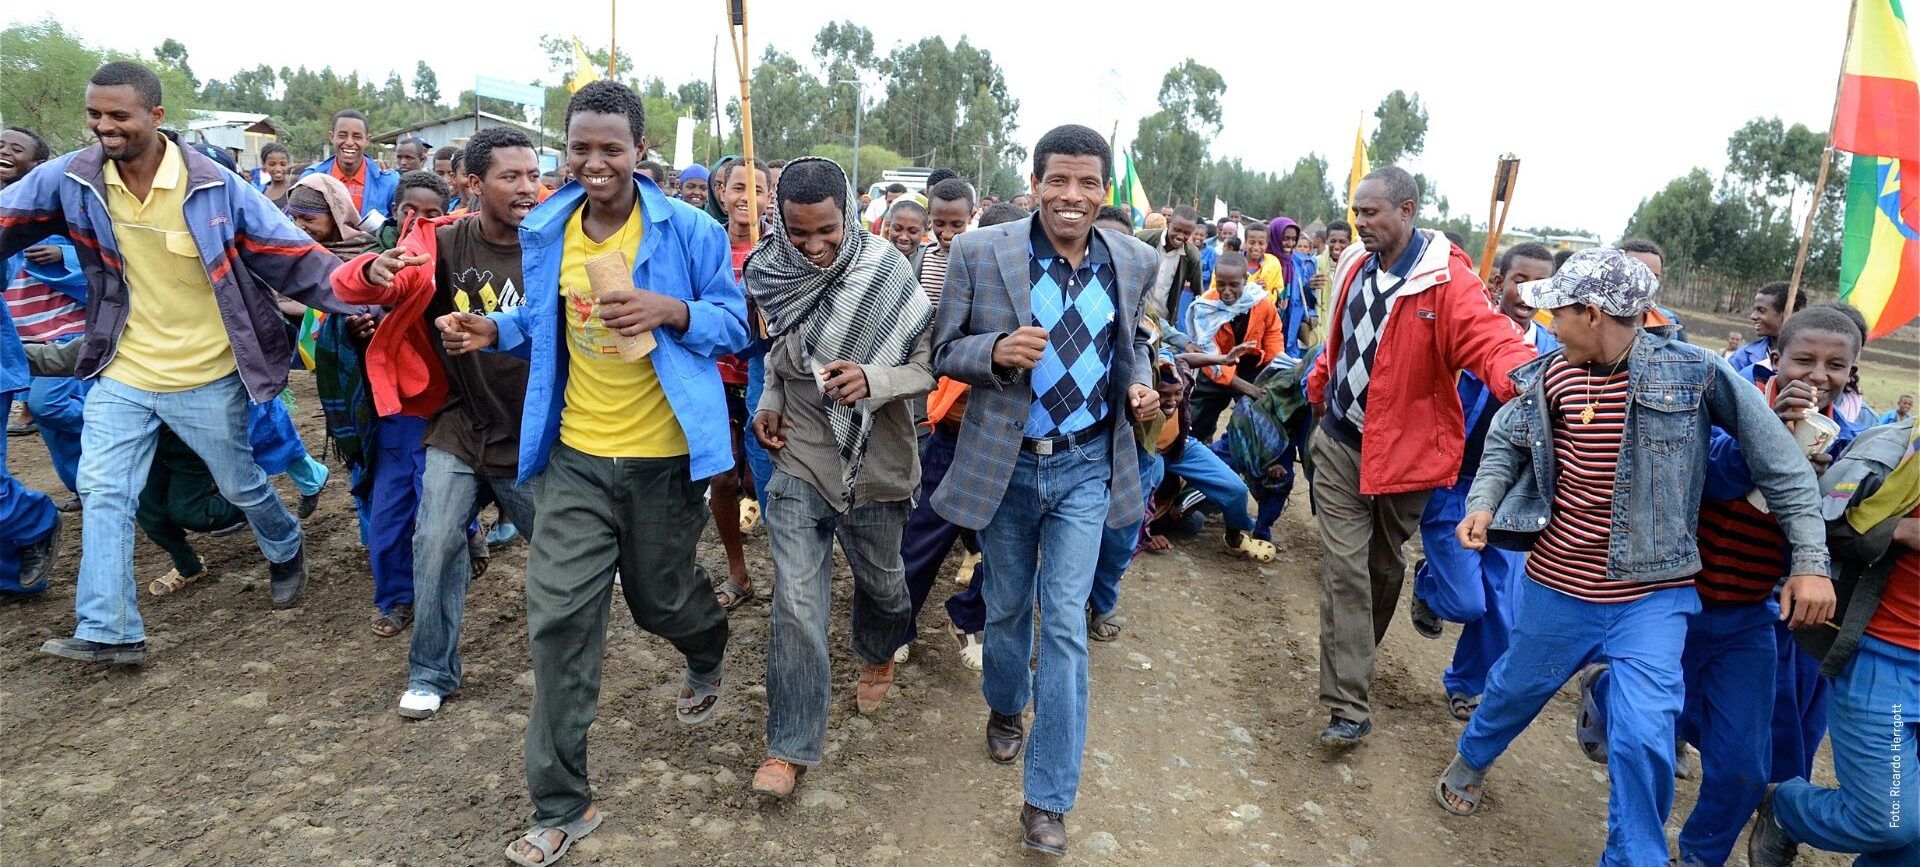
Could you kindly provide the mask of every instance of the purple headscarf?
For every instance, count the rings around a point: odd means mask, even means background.
[[[1268,224],[1268,251],[1281,261],[1286,287],[1282,287],[1283,292],[1292,288],[1295,280],[1295,267],[1291,253],[1282,253],[1282,238],[1286,228],[1294,228],[1297,236],[1302,232],[1292,219],[1282,216],[1273,218]]]

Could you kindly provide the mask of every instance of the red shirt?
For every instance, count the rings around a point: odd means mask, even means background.
[[[1638,600],[1658,590],[1689,585],[1692,578],[1649,583],[1609,580],[1607,570],[1616,480],[1629,399],[1629,372],[1624,368],[1596,373],[1585,366],[1569,364],[1561,357],[1544,373],[1543,391],[1551,421],[1556,467],[1551,515],[1527,559],[1526,575],[1548,588],[1591,602],[1624,602]]]
[[[1865,628],[1866,634],[1911,650],[1920,650],[1920,553],[1895,543],[1899,549],[1879,606]],[[1920,517],[1920,509],[1916,509],[1908,517]]]
[[[721,357],[717,363],[723,384],[745,386],[748,381],[748,363],[730,354]],[[743,273],[744,263],[753,248],[752,244],[744,242],[731,244],[732,266],[736,283],[743,285]]]
[[[337,157],[328,172],[344,184],[350,194],[352,202],[356,212],[364,212],[363,200],[367,167],[363,157],[358,173],[351,177],[343,175]]]

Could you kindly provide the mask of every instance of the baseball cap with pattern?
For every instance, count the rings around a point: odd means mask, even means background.
[[[1576,252],[1551,278],[1521,284],[1521,299],[1537,309],[1550,310],[1573,305],[1594,305],[1609,315],[1622,317],[1640,315],[1652,308],[1659,280],[1645,264],[1617,248],[1603,247]]]

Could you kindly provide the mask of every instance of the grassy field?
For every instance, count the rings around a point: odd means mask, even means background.
[[[1899,395],[1920,392],[1920,327],[1910,326],[1866,345],[1859,360],[1861,389],[1870,405],[1879,413],[1891,409]],[[1696,344],[1716,350],[1723,350],[1728,332],[1737,329],[1752,340],[1751,326],[1744,315],[1682,309],[1676,309],[1687,329],[1689,339]]]

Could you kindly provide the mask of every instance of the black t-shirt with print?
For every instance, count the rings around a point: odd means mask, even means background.
[[[429,422],[425,442],[457,457],[484,476],[512,477],[517,474],[520,425],[528,375],[528,362],[492,351],[448,356],[431,321],[455,310],[482,315],[523,305],[521,248],[491,244],[483,237],[479,217],[469,217],[438,228],[437,291],[426,312],[434,344],[451,382],[446,404]]]

